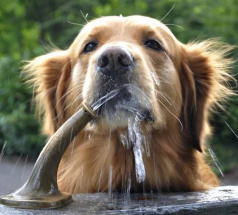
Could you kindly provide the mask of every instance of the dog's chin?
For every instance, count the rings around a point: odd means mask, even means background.
[[[132,98],[128,100],[123,99],[121,100],[112,101],[114,100],[108,102],[103,106],[102,107],[100,111],[101,113],[101,119],[111,128],[120,128],[127,127],[129,118],[136,118],[141,121],[145,121],[152,122],[154,119],[152,115],[152,111],[149,108],[145,107],[133,98],[132,100]]]
[[[153,114],[152,114],[150,101],[146,95],[139,88],[132,85],[124,85],[124,86],[106,93],[102,91],[98,91],[98,96],[94,97],[95,104],[99,104],[95,111],[99,117],[98,123],[100,121],[106,127],[112,129],[124,127],[128,126],[128,119],[132,118],[136,118],[142,121],[153,121]]]
[[[109,109],[104,109],[102,115],[102,119],[108,127],[112,129],[117,128],[122,128],[127,126],[128,124],[128,119],[134,116],[133,115],[131,112],[124,110],[119,110],[113,111]]]

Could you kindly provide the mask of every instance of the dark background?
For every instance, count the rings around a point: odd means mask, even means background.
[[[82,26],[76,24],[86,24],[85,16],[88,20],[101,16],[122,14],[124,16],[136,14],[144,15],[156,18],[160,20],[173,8],[173,9],[162,21],[168,25],[177,38],[182,42],[186,43],[195,40],[202,40],[213,37],[219,38],[223,41],[230,44],[236,45],[238,40],[238,4],[236,0],[211,0],[207,1],[203,0],[149,0],[145,1],[141,0],[66,0],[49,0],[45,1],[39,0],[1,0],[0,3],[0,153],[0,160],[3,154],[8,155],[20,155],[35,159],[44,145],[46,137],[41,136],[38,122],[34,114],[34,105],[32,102],[32,89],[27,88],[20,74],[23,60],[29,60],[50,50],[50,47],[56,46],[62,49],[67,49],[80,30]],[[218,109],[211,120],[214,130],[214,135],[211,139],[211,147],[215,153],[224,171],[228,171],[238,166],[238,140],[231,130],[238,133],[238,95],[231,98],[226,106],[226,112]],[[232,72],[235,78],[237,78],[237,63]],[[236,92],[236,85],[235,81],[230,84]],[[237,59],[237,49],[231,56]],[[217,168],[214,170],[219,174]]]

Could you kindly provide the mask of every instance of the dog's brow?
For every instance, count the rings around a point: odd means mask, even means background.
[[[88,37],[96,37],[94,36],[103,34],[104,29],[105,31],[109,30],[107,28],[103,26],[103,28],[99,26],[95,26],[97,27],[92,28],[90,32],[88,33]]]

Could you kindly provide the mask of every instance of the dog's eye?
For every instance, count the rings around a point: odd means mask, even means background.
[[[83,52],[86,53],[90,52],[96,49],[97,45],[98,44],[94,42],[91,42],[87,43],[84,47]]]
[[[144,44],[145,46],[152,49],[159,51],[163,49],[162,48],[158,41],[151,39],[147,40],[144,42]]]

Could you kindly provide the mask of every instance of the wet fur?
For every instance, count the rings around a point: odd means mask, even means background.
[[[218,179],[212,171],[207,160],[206,152],[207,138],[211,133],[209,118],[214,106],[220,104],[231,92],[227,87],[227,82],[230,78],[229,70],[233,60],[225,58],[233,48],[214,40],[184,44],[180,43],[172,34],[168,28],[158,21],[147,17],[132,16],[127,18],[117,17],[102,18],[89,22],[77,37],[68,50],[57,50],[53,52],[36,58],[28,63],[24,70],[34,88],[36,102],[40,115],[43,119],[43,132],[50,136],[79,108],[82,100],[92,103],[93,92],[98,89],[92,87],[96,84],[93,74],[95,59],[98,50],[86,56],[80,51],[88,38],[97,30],[97,36],[102,44],[98,49],[111,44],[118,44],[127,48],[138,60],[138,65],[135,71],[135,81],[151,100],[152,111],[155,117],[150,136],[150,156],[143,154],[146,173],[146,178],[144,184],[138,184],[136,181],[133,150],[123,146],[120,139],[120,133],[126,131],[126,126],[112,122],[103,118],[88,126],[73,140],[62,159],[58,172],[58,183],[60,190],[72,193],[81,193],[113,190],[126,191],[130,179],[132,192],[149,191],[189,191],[204,190],[219,185]],[[165,47],[166,53],[160,54],[144,48],[140,41],[152,33],[158,37]],[[155,84],[150,72],[155,72],[161,82],[159,86]],[[122,32],[116,32],[122,26]],[[129,27],[129,31],[123,30]],[[109,175],[112,175],[111,182]]]

